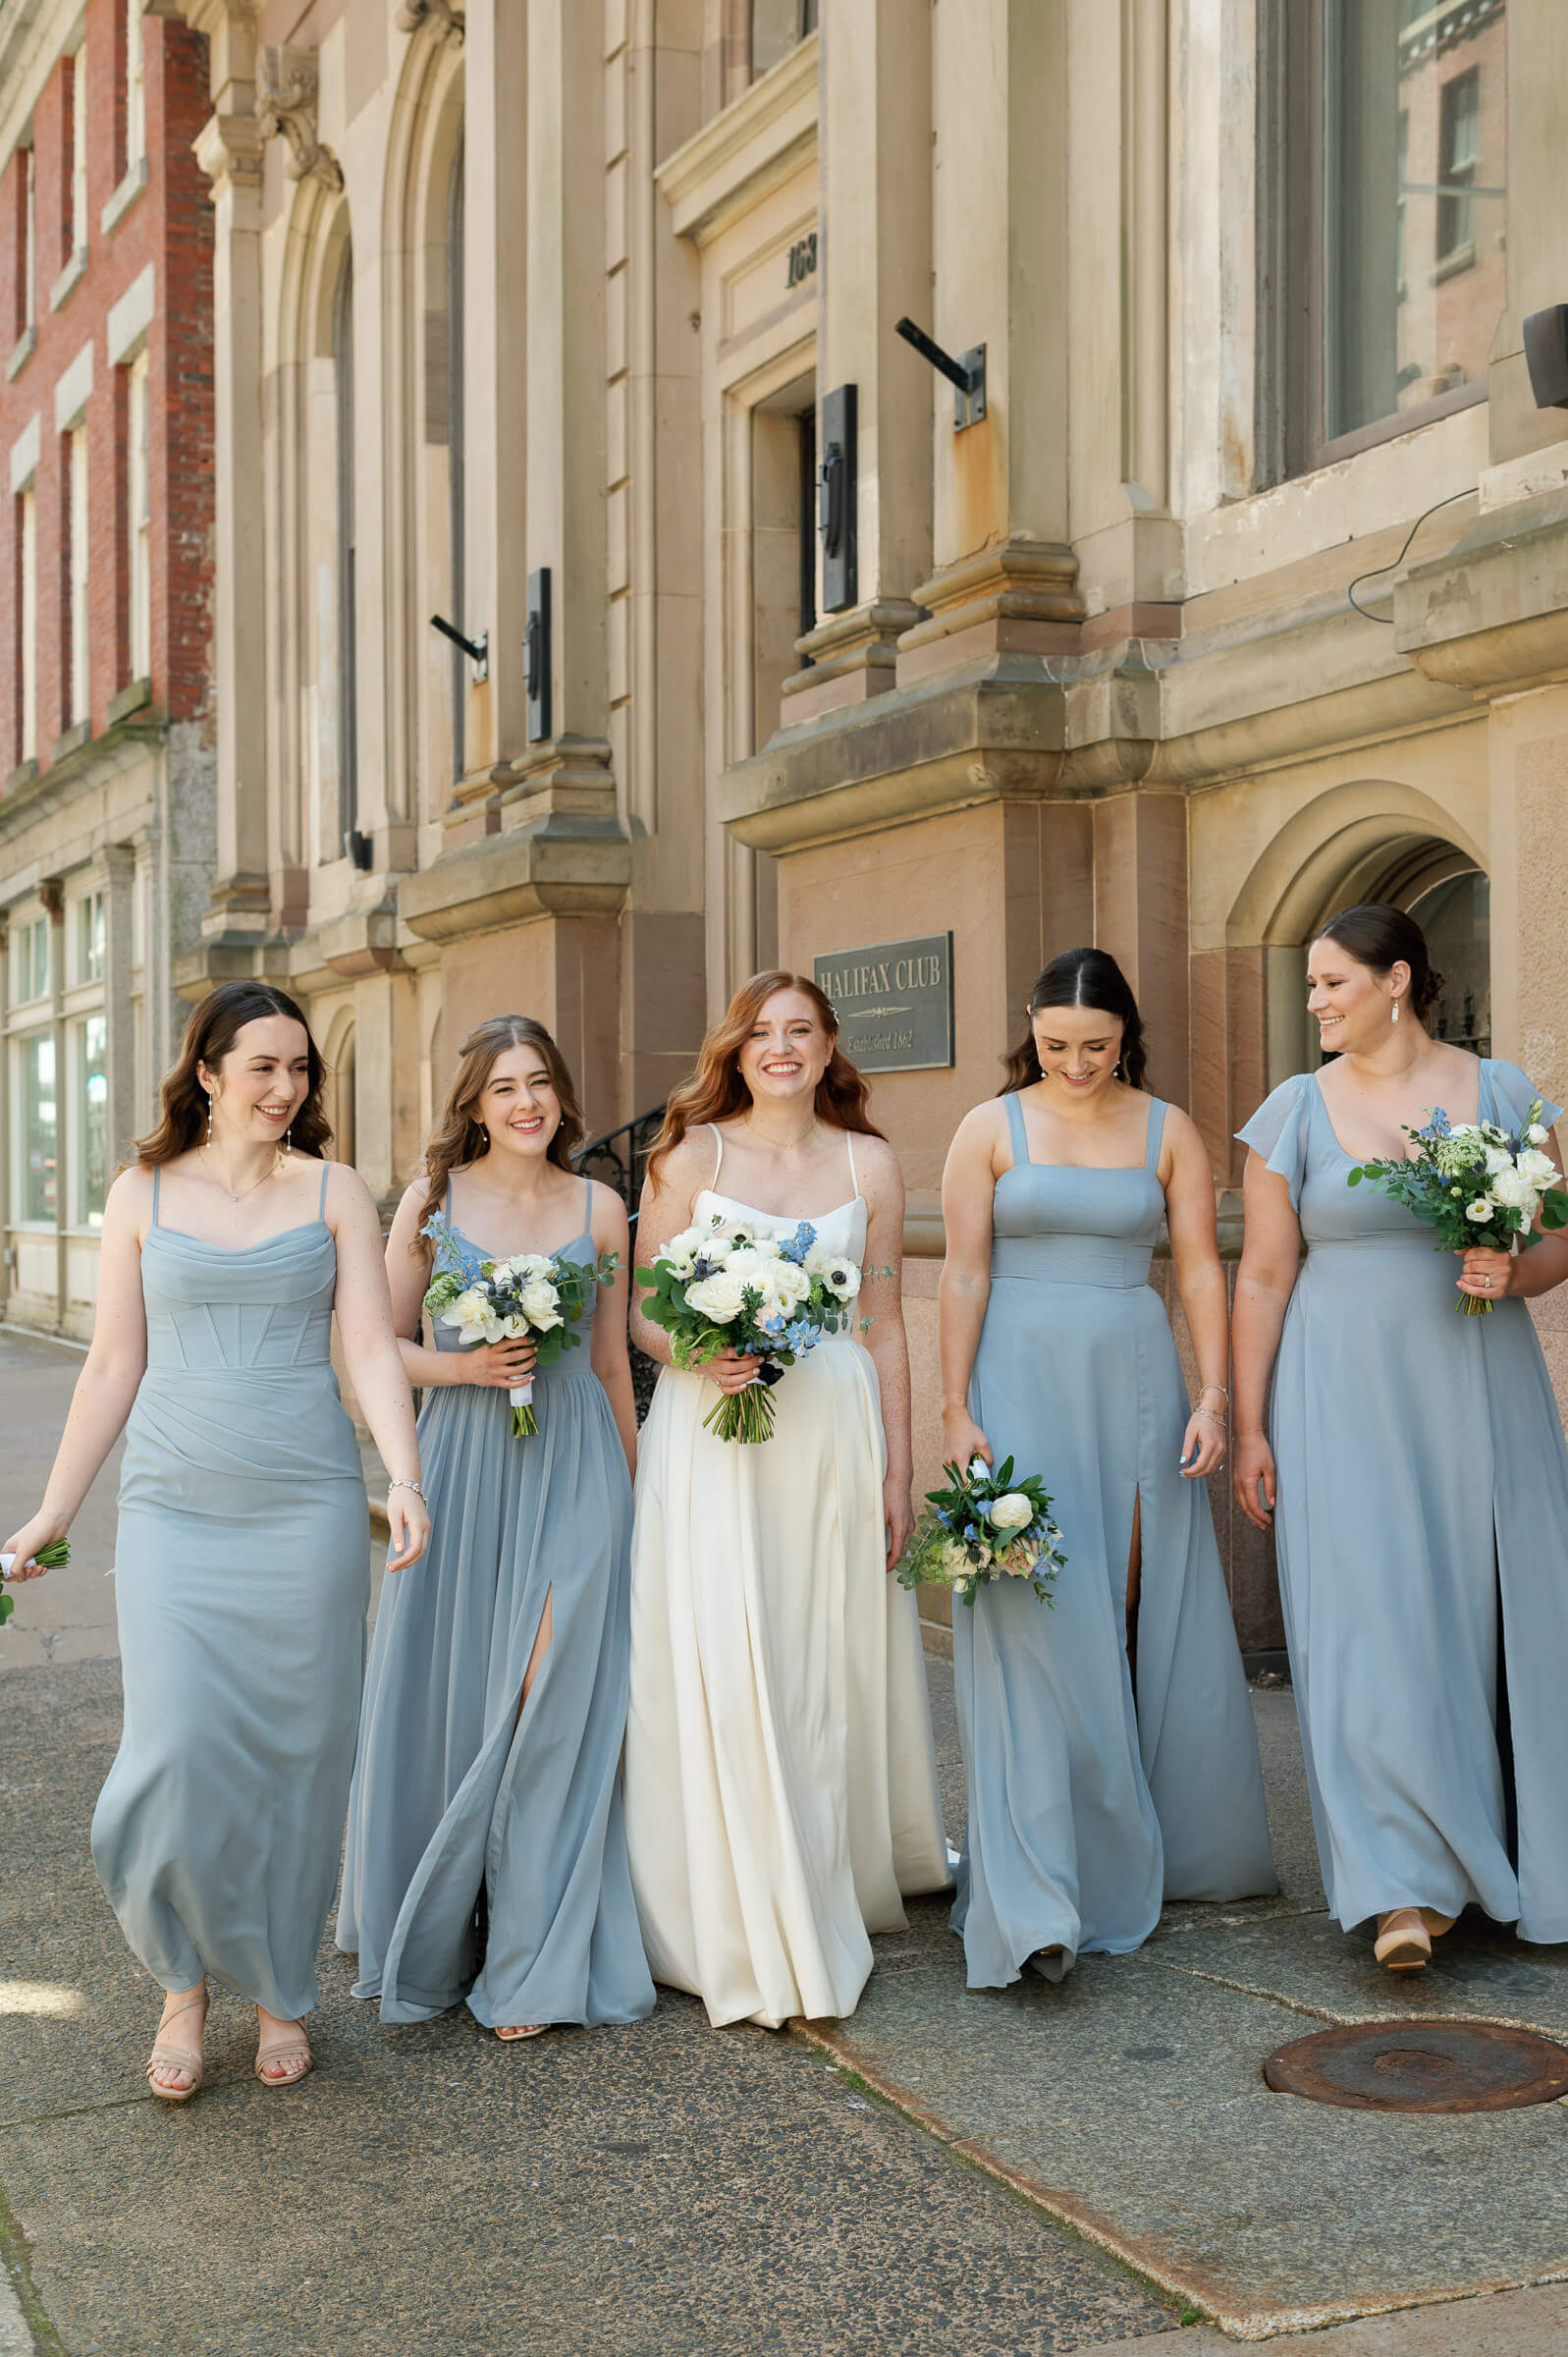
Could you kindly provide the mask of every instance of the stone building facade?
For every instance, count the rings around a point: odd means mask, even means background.
[[[0,461],[9,470],[0,516],[0,1181],[5,1242],[0,1303],[14,1319],[77,1335],[90,1331],[103,1195],[117,1163],[148,1118],[185,1011],[171,987],[171,961],[197,940],[213,878],[215,758],[209,685],[213,508],[211,219],[190,142],[207,115],[205,42],[179,22],[143,14],[141,0],[14,0],[0,16]]]
[[[563,1039],[602,1130],[659,1104],[733,983],[765,961],[873,973],[882,944],[949,961],[946,1004],[874,1094],[911,1181],[908,1288],[929,1457],[941,1159],[961,1111],[993,1086],[1042,959],[1092,936],[1124,961],[1149,1014],[1156,1087],[1194,1112],[1223,1192],[1240,1175],[1231,1133],[1273,1082],[1308,1062],[1304,946],[1335,904],[1380,895],[1418,909],[1449,976],[1442,1029],[1524,1061],[1561,1097],[1568,1079],[1562,799],[1568,765],[1568,439],[1529,388],[1522,320],[1567,297],[1553,229],[1568,53],[1561,0],[178,0],[210,51],[210,113],[196,139],[215,223],[217,879],[178,986],[273,973],[305,998],[334,1069],[339,1136],[384,1198],[407,1176],[466,1025],[497,1008],[528,1007]],[[1246,1641],[1271,1641],[1270,1582],[1237,1537],[1232,1575]],[[895,331],[905,317],[936,342],[949,373]]]

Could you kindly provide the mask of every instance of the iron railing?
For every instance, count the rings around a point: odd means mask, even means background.
[[[625,1205],[631,1229],[632,1258],[635,1263],[638,1206],[647,1161],[663,1124],[666,1109],[662,1104],[580,1147],[574,1158],[578,1171],[613,1187]],[[631,1343],[629,1352],[638,1425],[647,1415],[660,1366]]]

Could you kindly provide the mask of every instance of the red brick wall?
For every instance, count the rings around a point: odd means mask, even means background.
[[[144,22],[147,186],[107,233],[100,217],[125,173],[124,0],[86,0],[88,268],[57,312],[48,298],[70,251],[70,61],[58,59],[34,112],[37,265],[34,314],[38,348],[11,382],[0,382],[0,465],[34,416],[38,418],[39,763],[46,768],[54,739],[70,724],[69,484],[67,443],[55,430],[55,386],[90,337],[94,379],[87,407],[89,528],[89,710],[94,735],[107,725],[107,705],[129,682],[129,586],[125,369],[109,363],[105,329],[111,309],[151,262],[155,271],[155,306],[148,337],[151,673],[154,703],[173,720],[209,719],[213,511],[212,209],[190,145],[208,113],[205,40],[181,24],[151,17]],[[0,339],[9,355],[20,318],[26,158],[16,155],[0,170]],[[12,610],[0,631],[0,698],[9,714],[19,711],[17,502],[0,501],[0,578]],[[0,778],[16,760],[17,726],[0,749]]]

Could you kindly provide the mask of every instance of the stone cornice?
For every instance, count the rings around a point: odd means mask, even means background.
[[[624,904],[631,877],[631,846],[613,821],[555,816],[536,828],[514,828],[448,854],[398,887],[399,915],[414,935],[436,941],[470,935],[548,914],[618,914]]]
[[[1394,584],[1395,643],[1425,679],[1487,697],[1568,675],[1568,490],[1557,489],[1481,514],[1463,537],[1437,561],[1412,569]]]
[[[294,182],[314,176],[334,194],[343,192],[344,178],[339,160],[318,137],[318,63],[315,49],[264,44],[258,52],[255,91],[256,119],[263,137],[283,136],[291,151],[286,174]]]
[[[262,177],[265,137],[254,114],[224,111],[210,116],[191,144],[199,166],[217,191],[227,185],[259,187]]]
[[[654,176],[671,208],[676,233],[706,243],[742,210],[786,177],[814,152],[817,140],[819,34],[813,32],[788,52],[774,68],[665,160]]]

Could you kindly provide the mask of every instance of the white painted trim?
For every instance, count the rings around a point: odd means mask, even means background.
[[[10,484],[13,495],[21,493],[36,473],[41,446],[40,417],[36,412],[12,445],[10,456]]]
[[[107,358],[110,366],[119,365],[135,356],[135,348],[142,342],[154,315],[156,296],[156,265],[150,261],[109,312],[106,330]]]
[[[75,428],[81,421],[93,387],[93,348],[90,336],[57,380],[54,398],[54,418],[57,433],[64,433]]]

